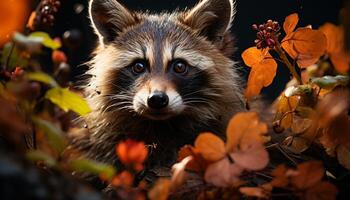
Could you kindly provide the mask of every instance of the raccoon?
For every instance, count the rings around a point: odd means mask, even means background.
[[[229,119],[237,112],[245,111],[245,102],[242,95],[240,78],[235,68],[235,62],[230,59],[234,50],[233,38],[229,32],[235,13],[235,0],[201,0],[194,8],[170,13],[153,14],[146,12],[133,12],[129,10],[116,0],[90,0],[90,18],[94,29],[99,39],[98,46],[90,63],[90,68],[87,74],[92,75],[85,89],[86,97],[93,110],[84,120],[89,131],[83,137],[75,138],[74,145],[84,152],[88,158],[107,163],[119,165],[114,149],[118,142],[127,138],[144,141],[150,148],[150,154],[146,166],[146,170],[158,167],[170,167],[176,160],[178,150],[184,145],[193,143],[198,134],[205,132],[212,132],[220,136],[224,133]]]

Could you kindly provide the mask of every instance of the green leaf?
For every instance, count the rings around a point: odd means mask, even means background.
[[[325,76],[318,78],[313,78],[311,81],[311,83],[315,84],[322,88],[327,89],[331,89],[336,88],[334,87],[341,85],[341,86],[345,86],[347,85],[349,81],[349,77],[347,76],[342,75],[339,75],[335,76]]]
[[[43,39],[34,37],[35,38],[31,38],[20,33],[18,33],[16,32],[13,37],[13,41],[14,41],[19,50],[26,51],[27,53],[34,54],[38,54],[42,52],[42,45]]]
[[[26,74],[26,75],[29,80],[36,81],[51,85],[53,87],[57,87],[59,86],[57,82],[49,75],[45,73],[41,72],[30,72]]]
[[[49,99],[52,102],[57,105],[65,111],[71,110],[82,116],[83,116],[91,112],[91,109],[86,101],[81,97],[75,93],[68,90],[70,89],[67,88],[55,87],[46,92],[45,98]]]
[[[48,34],[44,32],[34,32],[29,35],[29,38],[42,38],[42,43],[45,47],[52,48],[50,49],[55,50],[61,47],[61,44],[58,42],[53,40],[49,35],[50,34]]]
[[[314,91],[312,91],[312,87],[309,85],[299,85],[297,86],[292,86],[288,87],[285,91],[285,96],[288,97],[294,96],[297,95],[301,96],[306,94],[310,94]]]
[[[75,171],[92,173],[93,174],[102,176],[110,180],[115,175],[116,171],[116,169],[111,165],[109,165],[86,159],[77,159],[79,160],[75,160],[71,161],[70,165],[71,169]]]
[[[34,162],[41,161],[45,163],[48,167],[53,167],[57,166],[57,162],[56,161],[51,155],[47,154],[46,153],[39,150],[33,150],[26,153],[27,160],[28,159]]]
[[[53,149],[56,150],[57,153],[61,153],[66,147],[66,143],[62,130],[58,128],[50,122],[41,119],[36,117],[33,117],[32,119],[36,127],[44,132],[47,136],[48,142]]]
[[[7,65],[8,69],[13,69],[17,67],[20,67],[24,68],[28,66],[28,59],[25,58],[21,56],[17,48],[15,47],[11,47],[15,44],[11,43],[6,43],[8,44],[5,44],[2,50],[1,60],[1,64],[4,65],[8,62]],[[12,52],[11,54],[11,50],[12,48]]]

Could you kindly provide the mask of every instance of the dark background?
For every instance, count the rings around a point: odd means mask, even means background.
[[[251,25],[255,23],[263,23],[270,19],[278,21],[282,24],[286,16],[297,11],[300,16],[299,26],[312,25],[315,29],[326,22],[338,23],[338,15],[343,3],[343,0],[237,0],[237,14],[232,27],[232,32],[236,37],[236,42],[237,50],[233,57],[234,60],[241,62],[239,70],[243,77],[247,78],[247,69],[242,62],[240,55],[247,48],[254,45],[253,43],[256,33],[251,29]],[[73,80],[77,79],[76,77],[83,73],[86,68],[84,63],[89,60],[90,55],[96,43],[96,38],[92,30],[88,19],[87,8],[88,0],[62,0],[62,6],[60,11],[57,16],[57,20],[51,32],[55,36],[63,36],[65,32],[70,34],[71,39],[76,46],[73,48],[65,48],[71,65],[73,70]],[[150,10],[151,12],[170,11],[180,8],[192,7],[198,0],[119,0],[131,10]],[[283,89],[285,84],[289,78],[288,72],[283,65],[278,68],[278,75],[271,86],[263,90],[264,96],[271,100],[275,98]]]

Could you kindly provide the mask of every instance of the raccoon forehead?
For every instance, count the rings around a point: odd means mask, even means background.
[[[192,66],[194,66],[202,70],[207,70],[214,67],[215,63],[213,59],[194,47],[187,47],[183,45],[174,43],[172,45],[171,41],[166,40],[163,47],[163,64],[166,65],[170,61],[174,59],[182,59],[186,61]]]
[[[156,16],[154,19],[150,19],[124,33],[114,43],[114,48],[117,49],[118,54],[114,56],[117,60],[118,66],[114,67],[120,67],[128,65],[136,59],[145,59],[149,61],[151,65],[161,65],[165,68],[171,60],[179,58],[186,60],[191,65],[201,69],[205,70],[214,66],[214,60],[209,56],[209,52],[213,49],[211,44],[203,44],[203,40],[199,37],[190,32],[184,27],[172,20],[159,20]],[[123,62],[123,66],[119,64]]]

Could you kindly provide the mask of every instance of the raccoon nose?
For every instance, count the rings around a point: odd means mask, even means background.
[[[150,108],[157,109],[161,109],[167,107],[169,102],[169,99],[166,93],[158,91],[154,91],[148,98],[147,103]]]

